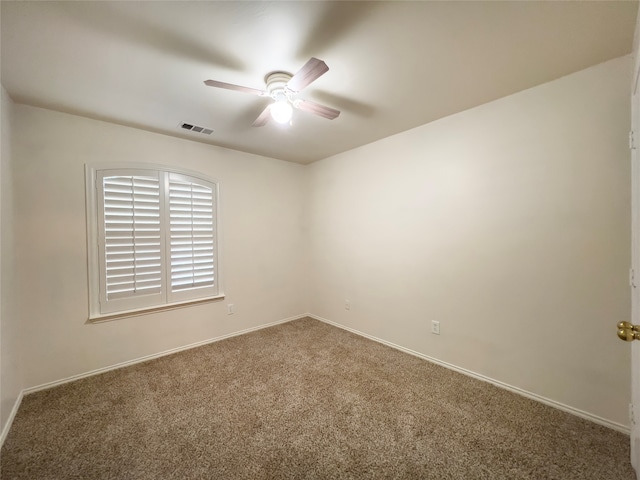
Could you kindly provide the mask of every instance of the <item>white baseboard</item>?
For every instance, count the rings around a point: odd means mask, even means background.
[[[77,380],[107,372],[113,370],[133,365],[176,353],[182,351],[202,346],[229,338],[241,335],[291,321],[306,317],[306,313],[269,323],[220,336],[174,348],[157,353],[141,357],[105,367],[89,371],[54,381],[27,388],[22,391],[24,395],[47,389]]]
[[[24,395],[24,390],[19,393],[19,394],[15,402],[10,414],[4,427],[0,435],[0,447],[1,449],[12,425],[21,403]]]
[[[536,394],[477,373],[437,359],[362,332],[318,316],[313,314],[308,313],[307,316],[377,342],[436,364],[471,377],[488,383],[550,406],[598,424],[629,435],[630,433],[630,427],[606,419],[590,413]]]

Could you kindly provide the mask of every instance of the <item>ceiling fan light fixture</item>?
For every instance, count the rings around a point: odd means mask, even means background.
[[[274,102],[268,104],[252,124],[253,127],[262,127],[266,125],[270,118],[280,124],[291,125],[292,112],[295,108],[332,120],[339,116],[339,111],[313,102],[295,98],[295,95],[329,70],[328,66],[322,61],[313,56],[295,75],[282,71],[272,71],[265,76],[266,91],[213,80],[205,80],[205,85],[218,88],[222,88],[265,97],[270,97]]]
[[[292,115],[293,109],[289,102],[285,98],[284,100],[280,100],[273,103],[270,108],[270,114],[274,121],[281,124],[286,124],[290,122]]]

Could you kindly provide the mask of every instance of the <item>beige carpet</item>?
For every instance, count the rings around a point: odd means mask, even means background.
[[[311,319],[303,319],[39,392],[25,397],[1,453],[1,479],[280,479],[404,478],[431,479],[633,480],[627,436]]]

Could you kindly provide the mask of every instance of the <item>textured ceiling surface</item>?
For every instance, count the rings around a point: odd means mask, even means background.
[[[631,52],[637,2],[484,2],[194,2],[1,2],[1,83],[15,101],[304,164],[318,160],[554,79]],[[203,85],[207,78],[263,90],[265,74],[277,70],[294,73],[312,56],[323,59],[331,69],[298,96],[341,110],[340,117],[332,121],[296,109],[291,125],[284,127],[272,122],[260,128],[250,126],[267,104],[269,99]],[[213,129],[212,135],[189,132],[178,126],[184,122]]]

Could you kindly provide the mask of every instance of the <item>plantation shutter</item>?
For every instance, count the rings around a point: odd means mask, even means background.
[[[170,264],[170,288],[168,293],[170,301],[182,300],[217,294],[217,287],[216,204],[217,193],[215,184],[185,175],[170,173],[168,181],[169,235],[168,239]]]
[[[218,242],[217,211],[218,183],[190,175],[141,167],[137,168],[99,169],[92,172],[86,188],[97,216],[89,217],[90,287],[90,316],[98,317],[104,314],[135,311],[183,302],[206,300],[220,296],[218,260]]]
[[[101,282],[101,309],[103,313],[119,310],[159,304],[163,301],[163,238],[161,228],[161,182],[157,172],[144,171],[139,174],[130,172],[102,171],[100,177],[101,183],[102,211],[101,219],[102,232],[100,242],[103,252],[101,260],[102,269]]]

